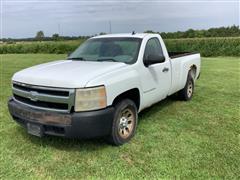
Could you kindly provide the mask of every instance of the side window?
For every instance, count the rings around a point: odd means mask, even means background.
[[[144,58],[146,58],[146,60],[149,55],[153,55],[164,56],[163,53],[161,45],[158,39],[159,38],[152,38],[150,39],[149,39],[146,45],[144,54]]]

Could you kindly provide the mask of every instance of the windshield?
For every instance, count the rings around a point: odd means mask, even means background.
[[[91,61],[106,61],[121,62],[129,64],[131,64],[135,63],[137,59],[140,46],[142,39],[138,38],[93,38],[95,39],[90,39],[85,42],[76,49],[76,50],[67,58],[72,60]]]

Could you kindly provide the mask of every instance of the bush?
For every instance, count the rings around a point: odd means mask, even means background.
[[[206,38],[172,39],[166,39],[165,41],[168,51],[172,51],[179,52],[183,51],[194,52],[200,52],[202,56],[208,57],[209,56],[240,56],[240,37],[235,37],[229,38]],[[20,42],[16,44],[6,44],[0,45],[0,54],[15,53],[39,53],[62,54],[66,54],[76,49],[85,39],[80,40],[69,41],[47,42]]]
[[[22,42],[15,44],[8,44],[0,45],[0,54],[8,54],[13,53],[11,54],[18,53],[41,53],[60,54],[65,54],[71,52],[77,48],[83,41],[84,40],[77,40],[75,41],[71,41],[53,42]]]
[[[232,38],[204,38],[184,39],[171,39],[165,40],[166,45],[168,50],[171,51],[181,52],[182,51],[196,52],[200,52],[202,56],[208,57],[211,56],[240,56],[240,39],[239,37],[236,37]]]

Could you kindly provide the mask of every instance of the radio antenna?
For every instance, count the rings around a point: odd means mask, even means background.
[[[109,21],[109,32],[111,35],[112,32],[111,21]]]

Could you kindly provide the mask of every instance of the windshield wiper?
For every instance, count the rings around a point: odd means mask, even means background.
[[[68,60],[82,60],[84,61],[87,60],[82,57],[71,57],[73,58],[68,58]]]
[[[97,59],[97,61],[107,61],[118,62],[120,62],[112,58],[103,58],[101,59]]]

